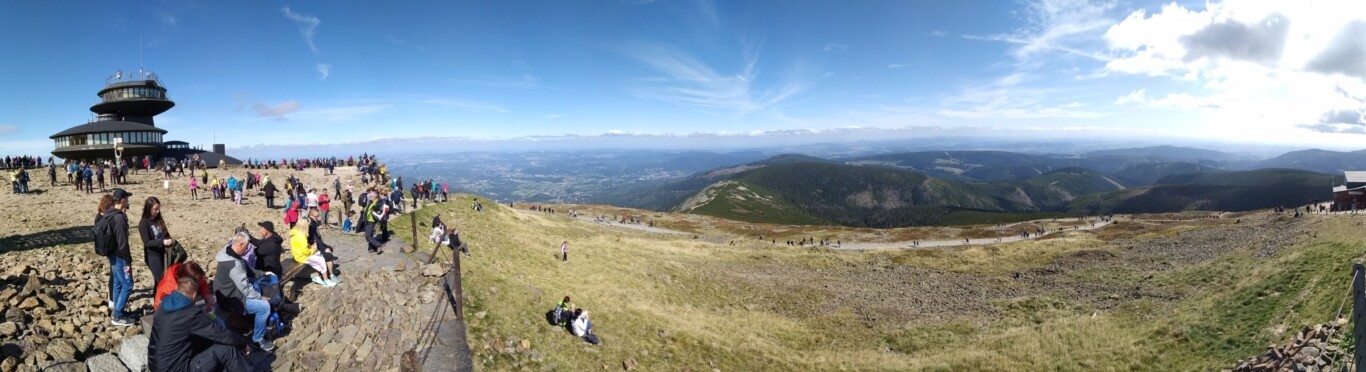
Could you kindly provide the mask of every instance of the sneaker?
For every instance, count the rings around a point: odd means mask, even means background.
[[[113,318],[111,321],[112,324],[116,326],[131,326],[136,323],[128,317],[122,317],[120,318]]]
[[[338,284],[334,281],[332,280],[325,280],[322,285],[325,287],[333,287],[337,285]]]
[[[324,284],[324,282],[320,277],[319,275],[315,274],[314,273],[311,277],[312,281],[317,284]]]
[[[114,305],[114,301],[112,300],[107,300],[108,307],[111,309],[113,309]]]
[[[275,349],[273,342],[267,339],[263,339],[259,341],[258,340],[257,345],[261,350],[269,352]]]

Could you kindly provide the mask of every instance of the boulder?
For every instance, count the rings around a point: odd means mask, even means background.
[[[428,264],[423,267],[422,272],[424,276],[436,277],[441,276],[445,273],[445,270],[440,263],[431,263],[433,264]]]
[[[19,293],[20,296],[29,296],[37,292],[37,290],[42,286],[37,275],[33,273],[28,273],[23,289]]]
[[[137,335],[124,338],[119,347],[118,357],[129,370],[134,371],[142,371],[147,368],[148,360],[148,353],[149,341],[147,335]]]
[[[40,301],[33,297],[27,297],[18,305],[18,309],[25,310],[30,310],[36,308],[40,305]]]
[[[90,372],[128,372],[128,370],[120,360],[120,359],[113,354],[109,353],[105,353],[86,359],[86,366]]]
[[[73,360],[77,359],[77,351],[74,345],[69,340],[61,339],[53,340],[47,344],[47,353],[57,360]]]
[[[429,304],[434,302],[437,300],[438,296],[435,290],[434,290],[429,286],[424,289],[420,295],[420,299],[422,304]]]
[[[19,331],[19,325],[14,322],[5,322],[0,324],[0,337],[10,337],[16,335]]]
[[[61,372],[86,372],[87,368],[85,364],[73,359],[57,359],[57,360],[46,362],[43,367],[42,371]]]
[[[61,304],[55,299],[53,297],[46,294],[38,294],[37,299],[42,302],[43,306],[47,308],[51,312],[60,311],[62,308]]]

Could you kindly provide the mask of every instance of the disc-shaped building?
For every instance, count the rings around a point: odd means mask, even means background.
[[[156,127],[154,117],[171,109],[176,105],[167,95],[167,89],[155,73],[140,70],[136,73],[119,73],[106,79],[106,84],[98,93],[99,100],[89,109],[95,114],[94,119],[85,124],[75,126],[50,136],[54,141],[55,148],[51,154],[66,160],[106,160],[115,158],[115,145],[121,138],[122,157],[127,158],[150,156],[154,159],[160,160],[166,157],[181,158],[196,155],[215,167],[220,159],[230,164],[242,164],[239,160],[225,155],[222,151],[212,152],[190,149],[186,143],[178,141],[165,142],[163,138],[169,131]],[[214,145],[215,150],[222,149],[222,145]],[[168,144],[175,148],[168,153]]]

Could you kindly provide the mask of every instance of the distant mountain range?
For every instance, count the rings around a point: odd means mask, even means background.
[[[1089,152],[1083,155],[1036,155],[995,151],[928,151],[834,159],[824,159],[801,155],[782,155],[756,162],[699,172],[681,181],[640,190],[623,205],[702,214],[755,222],[883,227],[928,225],[975,221],[961,216],[981,217],[996,214],[1065,213],[1073,214],[1140,213],[1198,210],[1236,211],[1303,204],[1310,200],[1331,198],[1330,189],[1342,169],[1366,169],[1366,152],[1298,151],[1259,161],[1215,151],[1167,146]]]

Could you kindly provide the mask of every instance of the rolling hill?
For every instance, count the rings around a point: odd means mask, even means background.
[[[1243,211],[1281,206],[1294,206],[1308,203],[1312,199],[1325,200],[1331,198],[1331,186],[1335,175],[1290,169],[1257,169],[1259,170],[1175,175],[1159,179],[1155,185],[1084,196],[1072,201],[1067,209],[1075,213],[1098,214],[1121,213],[1151,213],[1198,210],[1225,211]]]
[[[1030,213],[1052,210],[1083,194],[1120,190],[1124,186],[1097,172],[1076,168],[1069,168],[1019,181],[985,182],[964,182],[933,177],[920,173],[887,168],[811,162],[793,162],[784,164],[748,169],[706,187],[683,202],[673,210],[752,222],[803,224],[833,224],[861,227],[892,227],[930,225],[953,221],[972,221],[952,216],[972,212],[1007,213]]]
[[[1173,146],[1155,146],[1151,147],[1114,149],[1089,152],[1084,156],[1093,158],[1114,156],[1156,158],[1183,161],[1230,161],[1239,159],[1236,155],[1217,151],[1194,148]]]
[[[1341,175],[1341,171],[1358,170],[1366,170],[1366,150],[1361,150],[1349,152],[1343,152],[1315,149],[1290,152],[1279,156],[1256,163],[1256,168],[1284,168],[1304,170]]]
[[[1125,167],[1113,173],[1114,176],[1127,181],[1134,185],[1150,185],[1165,177],[1180,174],[1203,173],[1217,172],[1221,171],[1219,168],[1187,162],[1165,162],[1161,163],[1156,163],[1136,164]]]

